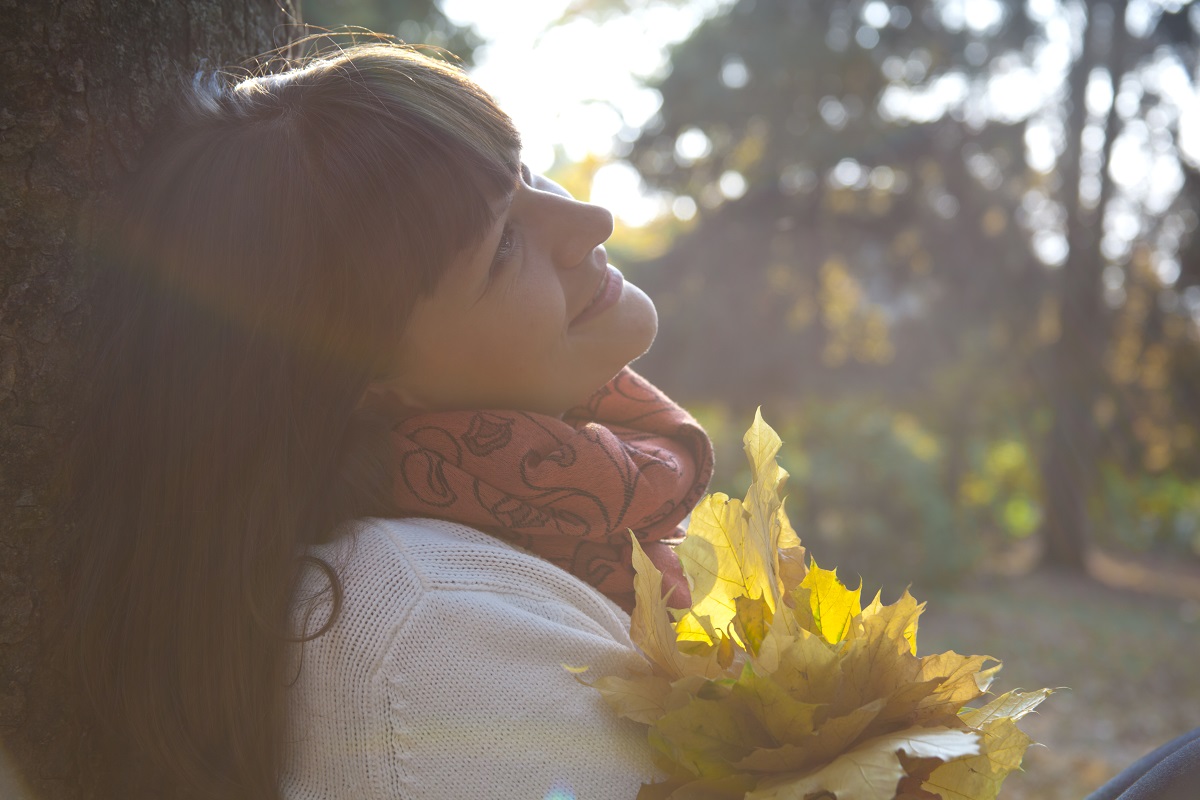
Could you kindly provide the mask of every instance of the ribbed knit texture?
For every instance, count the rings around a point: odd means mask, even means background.
[[[580,684],[562,665],[589,666],[593,677],[645,667],[628,637],[629,618],[594,588],[548,562],[471,528],[439,520],[375,520],[353,522],[336,541],[311,551],[336,568],[344,588],[343,608],[332,628],[297,653],[298,679],[290,691],[290,748],[281,786],[286,800],[469,800],[473,798],[504,800],[633,800],[642,782],[657,777],[642,727],[617,718],[594,691]],[[332,606],[328,595],[307,605],[303,599],[318,594],[327,582],[315,569],[298,594],[297,616],[311,632],[323,624]]]

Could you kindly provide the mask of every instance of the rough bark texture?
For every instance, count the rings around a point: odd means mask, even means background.
[[[135,164],[143,139],[163,108],[201,66],[238,65],[247,58],[283,44],[291,29],[290,0],[0,0],[0,439],[0,797],[45,800],[99,797],[96,776],[103,771],[86,732],[62,705],[65,677],[54,648],[54,621],[62,606],[61,533],[53,524],[53,487],[69,425],[65,405],[79,371],[78,353],[89,329],[83,290],[95,279],[88,262],[87,209],[115,177]]]

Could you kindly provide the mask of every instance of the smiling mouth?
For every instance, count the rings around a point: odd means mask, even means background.
[[[606,264],[606,272],[589,303],[571,322],[572,327],[598,315],[615,303],[622,293],[624,280],[622,274],[614,267]]]
[[[586,313],[590,308],[596,304],[611,280],[611,276],[606,265],[605,273],[594,294],[587,305],[581,313]]]

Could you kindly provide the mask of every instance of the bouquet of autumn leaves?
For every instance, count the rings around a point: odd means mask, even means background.
[[[638,800],[902,800],[995,798],[1006,775],[1019,766],[1030,740],[1014,722],[1037,706],[1050,691],[1009,692],[973,709],[965,706],[983,696],[1000,664],[989,656],[916,655],[917,620],[924,607],[907,592],[892,605],[882,605],[878,596],[863,608],[859,590],[848,590],[832,571],[804,563],[804,551],[783,510],[782,487],[787,474],[775,461],[782,441],[758,414],[744,441],[754,478],[744,502],[716,493],[705,498],[692,513],[687,538],[676,550],[693,585],[691,610],[670,612],[661,594],[661,575],[634,541],[636,605],[630,633],[650,664],[645,674],[602,677],[591,684],[620,715],[646,725],[657,763],[672,777],[667,782],[643,785]]]

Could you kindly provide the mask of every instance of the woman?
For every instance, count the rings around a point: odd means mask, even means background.
[[[195,797],[302,798],[631,797],[654,772],[641,730],[617,720],[562,664],[591,666],[598,673],[635,668],[640,661],[626,635],[632,588],[630,528],[685,600],[686,586],[666,540],[702,493],[712,467],[707,439],[689,416],[625,367],[653,341],[657,316],[649,299],[607,264],[603,246],[613,218],[519,165],[519,139],[506,115],[457,69],[397,46],[377,43],[237,83],[200,85],[169,135],[152,148],[113,216],[102,255],[101,337],[73,458],[75,666],[83,692],[119,759],[144,776],[127,781],[156,796],[165,786]]]

